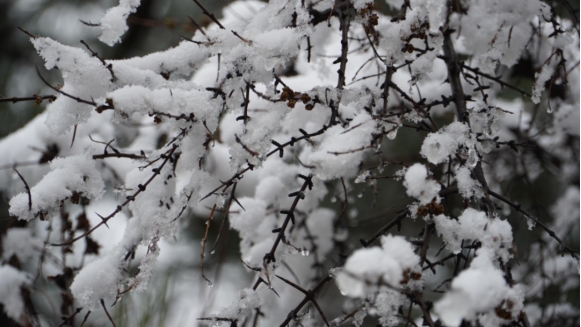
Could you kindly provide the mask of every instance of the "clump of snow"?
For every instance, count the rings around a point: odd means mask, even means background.
[[[482,242],[482,248],[488,248],[494,251],[505,263],[512,257],[508,250],[512,247],[513,238],[511,225],[506,220],[502,220],[497,217],[491,218],[487,217],[486,213],[468,207],[458,218],[458,220],[454,220],[444,215],[435,216],[436,229],[438,233],[443,239],[446,244],[446,248],[453,253],[460,253],[462,240],[473,240]]]
[[[43,177],[41,181],[30,190],[32,202],[31,207],[29,211],[29,200],[26,192],[21,193],[13,197],[10,202],[10,214],[17,217],[22,220],[30,220],[40,215],[47,217],[58,212],[62,201],[76,194],[83,196],[90,199],[95,199],[101,196],[104,187],[104,183],[99,172],[96,168],[94,160],[85,154],[62,158],[58,158],[53,160],[50,164],[51,171]]]
[[[155,270],[160,252],[160,249],[157,243],[159,240],[158,236],[154,238],[150,243],[148,247],[148,252],[142,259],[139,266],[139,272],[137,276],[130,281],[129,285],[135,285],[134,289],[138,292],[142,292],[146,290],[149,282]]]
[[[465,166],[462,166],[457,169],[455,175],[459,192],[464,198],[468,199],[474,196],[478,198],[483,196],[483,192],[482,187],[478,181],[473,179],[471,175],[471,172],[469,168]]]
[[[386,327],[397,326],[403,321],[399,312],[400,307],[404,307],[409,305],[409,300],[407,296],[398,291],[388,288],[384,288],[376,297],[374,304],[376,310],[375,314],[379,316],[379,322],[381,325]]]
[[[368,170],[364,170],[358,175],[354,182],[356,184],[365,182],[370,175],[370,171]]]
[[[153,173],[150,169],[146,170],[134,169],[127,174],[125,186],[130,190],[126,192],[127,196],[133,196],[136,190],[140,189],[140,185],[146,189],[127,205],[133,214],[133,218],[138,220],[143,239],[148,240],[155,236],[173,237],[177,232],[177,224],[175,219],[182,208],[182,203],[178,202],[183,199],[176,194],[175,185],[176,179],[170,164],[165,164],[159,175],[155,178],[146,186],[144,184],[151,177]]]
[[[388,284],[397,288],[404,279],[404,271],[412,271],[421,272],[418,255],[414,253],[414,248],[404,237],[398,236],[388,235],[381,238],[382,247],[374,247],[357,250],[348,258],[343,269],[336,276],[336,282],[342,294],[346,296],[364,298],[374,293],[380,284]]]
[[[432,179],[428,179],[428,170],[424,165],[417,163],[407,169],[403,183],[407,190],[407,194],[419,200],[421,205],[423,205],[431,202],[435,199],[439,203],[440,199],[438,195],[441,188],[440,184],[436,181]]]
[[[461,144],[466,144],[470,140],[469,135],[470,128],[467,125],[460,122],[456,122],[444,127],[435,133],[431,133],[425,138],[421,148],[420,154],[433,164],[439,164],[446,161],[448,157],[453,155]]]
[[[45,60],[45,68],[50,69],[56,68],[61,72],[64,82],[60,91],[87,101],[102,97],[107,91],[112,82],[110,73],[101,62],[81,49],[64,45],[44,36],[30,39],[40,56]],[[57,99],[47,106],[46,125],[53,134],[62,135],[74,125],[86,122],[90,118],[93,106],[75,100],[63,95],[58,95]]]
[[[116,43],[120,42],[122,36],[128,29],[126,21],[129,15],[130,14],[136,12],[137,8],[140,4],[141,0],[120,0],[118,6],[110,8],[100,20],[100,27],[102,31],[102,34],[99,38],[102,42],[110,46],[112,46]]]
[[[249,314],[252,310],[261,306],[261,300],[257,293],[251,288],[247,288],[239,292],[237,299],[233,301],[228,307],[220,311],[215,317],[231,319],[238,319],[243,316]]]
[[[347,129],[337,124],[326,131],[319,145],[314,149],[307,148],[301,155],[301,160],[307,165],[316,167],[314,170],[316,176],[324,181],[343,176],[350,176],[356,173],[355,169],[361,161],[365,152],[365,147],[369,145],[371,136],[376,130],[375,123],[368,113],[362,112],[355,116]]]
[[[501,270],[495,267],[493,263],[495,255],[491,249],[482,248],[477,251],[476,256],[471,263],[470,268],[461,272],[452,282],[451,288],[434,306],[434,310],[446,326],[459,326],[463,319],[471,321],[479,317],[479,323],[486,327],[498,326],[505,321],[496,315],[495,309],[507,313],[515,319],[523,307],[524,293],[520,288],[507,285]],[[478,317],[479,313],[485,315]]]
[[[31,280],[27,274],[8,265],[0,265],[0,280],[2,281],[0,284],[0,303],[3,305],[6,315],[16,321],[20,321],[21,316],[24,312],[24,303],[21,294],[21,287],[31,284]]]
[[[531,99],[536,104],[540,103],[542,93],[545,89],[545,85],[549,79],[550,79],[554,72],[554,68],[548,65],[544,65],[539,72],[535,73],[535,82],[533,86],[533,93]]]
[[[122,276],[120,267],[122,259],[115,250],[103,257],[99,258],[83,267],[75,277],[70,287],[71,292],[80,305],[86,309],[90,310],[94,310],[100,307],[100,300],[105,299],[103,300],[115,298],[118,293],[119,286]]]
[[[238,199],[240,203],[245,209],[238,214],[232,215],[230,217],[230,223],[232,228],[237,230],[243,235],[254,232],[256,228],[263,220],[266,215],[266,210],[267,204],[263,200],[245,197]]]
[[[507,113],[512,113],[509,111],[507,111],[499,107],[490,106],[485,103],[479,100],[476,106],[470,114],[470,119],[472,124],[473,130],[476,123],[481,125],[483,134],[487,137],[491,138],[500,130],[505,117]]]

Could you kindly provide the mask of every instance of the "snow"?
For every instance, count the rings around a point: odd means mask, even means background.
[[[405,174],[404,185],[406,188],[407,195],[414,197],[419,200],[421,205],[427,204],[435,200],[438,204],[440,200],[438,193],[441,188],[440,184],[436,181],[432,179],[428,179],[428,170],[423,164],[415,164],[408,168]]]
[[[433,164],[439,164],[446,161],[448,157],[453,155],[461,144],[466,144],[469,140],[469,127],[465,124],[459,122],[455,122],[444,127],[435,133],[431,133],[425,138],[421,148],[420,154]]]
[[[4,307],[4,311],[6,315],[15,321],[19,321],[24,312],[24,302],[21,293],[21,287],[30,285],[31,281],[29,277],[26,273],[14,268],[14,267],[7,265],[0,265],[0,280],[3,280],[0,284],[0,302]]]
[[[327,130],[316,148],[312,150],[307,149],[300,155],[301,159],[306,165],[315,166],[314,172],[317,177],[323,180],[328,180],[342,176],[352,176],[356,173],[355,169],[364,156],[365,152],[363,148],[369,145],[370,141],[370,136],[375,130],[375,123],[367,113],[363,112],[355,116],[349,127],[345,128],[338,125],[332,127]]]
[[[18,257],[23,271],[0,265],[0,300],[9,316],[18,319],[25,311],[19,288],[33,285],[27,274],[45,239],[51,243],[62,242],[60,233],[46,231],[63,229],[67,223],[54,217],[61,212],[74,218],[84,211],[92,226],[131,198],[107,225],[90,234],[101,245],[100,256],[83,256],[84,242],[76,243],[68,254],[47,247],[41,274],[62,274],[62,262],[76,270],[71,290],[79,308],[99,310],[101,298],[111,302],[121,290],[156,290],[156,276],[170,275],[172,265],[198,265],[200,242],[180,235],[186,224],[196,227],[214,205],[223,210],[233,195],[228,226],[240,236],[240,259],[260,272],[227,261],[214,291],[224,284],[231,298],[215,300],[218,305],[235,300],[224,309],[207,311],[199,305],[215,296],[197,274],[178,274],[179,299],[172,303],[167,325],[193,325],[203,315],[248,321],[258,307],[265,315],[258,318],[261,326],[277,325],[304,295],[273,276],[286,276],[307,289],[327,274],[330,254],[340,249],[348,255],[356,234],[349,228],[365,219],[365,211],[356,203],[387,186],[367,180],[380,165],[402,163],[389,182],[403,187],[414,201],[409,207],[413,218],[419,206],[441,202],[439,193],[448,173],[453,174],[462,201],[446,201],[446,215],[424,218],[434,225],[444,250],[458,255],[469,242],[481,246],[468,252],[469,267],[452,278],[449,290],[425,301],[434,301],[433,317],[452,327],[464,320],[487,327],[511,323],[497,314],[517,319],[527,290],[527,301],[536,301],[545,282],[566,292],[578,288],[578,280],[569,277],[579,269],[578,260],[557,256],[559,245],[542,231],[543,248],[533,246],[521,252],[541,253],[542,264],[527,257],[520,268],[512,264],[514,241],[510,222],[467,206],[472,198],[484,197],[483,185],[473,177],[475,167],[483,167],[489,189],[499,190],[511,178],[525,174],[530,179],[553,173],[557,200],[549,209],[554,219],[549,225],[562,239],[579,225],[579,187],[571,184],[579,172],[574,143],[579,133],[578,69],[572,69],[568,78],[570,90],[565,99],[551,98],[554,114],[531,115],[529,98],[504,99],[501,85],[480,76],[487,98],[483,99],[466,70],[461,78],[467,96],[470,125],[453,121],[453,105],[431,107],[428,114],[447,125],[426,134],[409,126],[432,126],[425,114],[391,87],[385,109],[390,117],[382,117],[385,64],[398,67],[391,80],[417,102],[427,104],[451,96],[446,64],[441,58],[444,28],[454,29],[453,43],[465,64],[491,75],[509,77],[513,65],[526,56],[538,69],[533,90],[533,101],[539,104],[559,59],[563,59],[568,69],[579,60],[577,34],[572,22],[556,17],[564,33],[552,37],[551,9],[539,0],[492,1],[463,1],[464,13],[454,12],[447,16],[447,1],[412,0],[401,20],[379,14],[378,35],[368,34],[383,61],[375,59],[361,23],[367,18],[369,0],[351,1],[358,14],[350,23],[346,87],[337,89],[337,58],[341,52],[341,34],[337,17],[313,27],[308,7],[297,1],[235,1],[224,10],[224,30],[213,23],[191,37],[200,44],[184,41],[170,49],[134,58],[101,61],[86,51],[41,36],[30,40],[49,69],[57,68],[63,78],[62,90],[96,105],[79,102],[62,94],[22,130],[0,140],[0,188],[11,200],[9,213],[26,222],[28,228],[10,227],[2,237],[2,260]],[[352,318],[361,325],[368,314],[376,317],[383,327],[403,324],[401,311],[410,305],[410,298],[399,290],[423,292],[451,275],[447,267],[438,267],[436,276],[419,266],[418,239],[390,235],[381,237],[381,246],[353,250],[342,267],[332,271],[341,292],[351,299],[339,297],[328,304],[334,306],[344,299],[350,311],[363,302],[363,308]],[[111,46],[119,42],[127,29],[127,18],[140,6],[140,0],[121,0],[100,19],[101,41]],[[495,143],[521,140],[524,135],[531,135],[555,165],[545,165],[528,147],[522,149],[523,165],[514,165],[513,151]],[[265,264],[265,254],[269,253],[292,205],[295,222],[288,225],[274,255],[277,261]],[[146,159],[111,158],[92,159],[109,144],[124,154],[142,154]],[[299,175],[313,174],[312,185],[295,207],[293,194],[304,184]],[[281,158],[272,141],[282,144],[317,130],[322,133],[287,145]],[[296,318],[305,326],[320,324],[314,309]],[[17,167],[31,187],[31,202],[19,177],[8,168],[15,163],[27,163]],[[341,212],[342,180],[347,190],[346,225],[336,219]],[[511,264],[520,286],[508,286],[502,266]],[[281,98],[281,85],[277,77],[296,93],[296,104]],[[231,185],[200,201],[207,194],[243,170],[236,180],[236,195]],[[259,277],[270,284],[233,293]],[[330,9],[336,1],[326,0],[312,4],[318,10]],[[56,149],[50,165],[38,160],[50,148]],[[546,305],[547,311],[570,312],[570,306]],[[115,107],[98,114],[94,109],[99,104]],[[404,2],[387,0],[396,13]],[[532,266],[544,268],[543,274],[525,271]],[[225,213],[220,209],[211,224],[216,225]],[[75,142],[71,147],[73,125],[78,127]],[[359,78],[376,74],[380,77],[355,81],[355,73]],[[80,195],[92,203],[75,204]],[[208,277],[215,261],[207,259]],[[427,52],[402,51],[412,46]],[[135,251],[134,262],[122,260]],[[247,108],[249,118],[237,121]],[[532,122],[535,116],[537,123],[546,120],[546,128]],[[417,141],[406,143],[411,132]],[[178,321],[183,314],[189,323]],[[345,251],[336,242],[345,242]]]
[[[442,214],[434,217],[437,232],[442,238],[446,244],[446,248],[453,253],[457,254],[462,250],[461,246],[462,240],[472,240],[481,242],[483,248],[491,249],[503,262],[507,262],[512,256],[509,251],[512,247],[513,238],[511,225],[506,220],[502,220],[497,217],[492,218],[487,217],[486,213],[470,208],[466,208],[456,221]]]
[[[75,277],[70,287],[72,293],[79,305],[89,310],[95,310],[101,307],[100,303],[101,299],[109,301],[115,298],[120,289],[120,284],[122,276],[120,267],[122,258],[119,254],[114,251],[104,256],[93,261],[85,265]]]
[[[141,1],[139,0],[120,0],[118,6],[110,8],[100,20],[100,27],[102,31],[102,34],[99,38],[102,42],[110,46],[120,42],[121,41],[121,37],[128,29],[126,22],[126,20],[131,13],[135,13]]]
[[[452,282],[450,291],[446,292],[443,298],[434,304],[434,310],[446,326],[460,326],[463,319],[469,321],[476,320],[479,314],[490,313],[480,317],[479,322],[485,327],[498,326],[502,321],[493,310],[503,303],[512,303],[501,308],[508,311],[512,317],[516,318],[523,306],[523,292],[517,287],[512,288],[507,285],[502,272],[491,263],[494,259],[494,252],[486,248],[482,248],[477,251],[476,256],[471,263],[469,268],[461,272]]]
[[[61,72],[64,82],[61,91],[87,101],[102,97],[109,88],[111,81],[110,73],[101,62],[81,49],[64,45],[49,38],[39,37],[30,39],[41,57],[45,60],[45,68],[50,69],[56,68]],[[47,106],[46,124],[53,134],[62,135],[75,125],[87,122],[94,107],[88,104],[79,102],[64,95],[60,94],[55,101]]]
[[[379,317],[379,322],[381,325],[386,327],[397,326],[403,322],[398,312],[401,306],[409,305],[409,301],[407,297],[403,294],[394,290],[390,289],[385,289],[380,292],[375,300],[376,313]]]
[[[473,179],[471,175],[471,170],[465,166],[461,166],[456,171],[455,175],[457,182],[459,192],[464,198],[469,199],[472,197],[481,198],[484,194],[482,187],[478,181]]]
[[[403,278],[403,273],[408,270],[415,271],[420,270],[419,265],[419,258],[414,252],[413,246],[401,236],[386,235],[381,238],[381,247],[374,247],[357,250],[348,258],[342,270],[337,273],[336,280],[339,289],[343,295],[351,297],[365,298],[374,293],[378,285],[386,284],[393,287],[398,287]]]
[[[541,94],[545,89],[545,85],[550,79],[554,72],[554,68],[548,65],[546,65],[541,68],[541,71],[535,74],[535,83],[533,87],[532,101],[536,104],[540,103],[541,99]]]
[[[10,202],[10,214],[17,217],[22,220],[30,220],[40,215],[48,218],[57,213],[62,201],[76,194],[92,199],[98,199],[102,194],[104,188],[104,184],[99,171],[96,168],[95,162],[86,154],[81,154],[64,158],[57,158],[50,163],[50,167],[51,171],[45,175],[39,183],[31,188],[30,192],[32,204],[30,210],[28,194],[24,192],[13,197]]]
[[[257,293],[251,288],[247,288],[239,292],[237,299],[233,301],[227,308],[225,308],[215,315],[215,317],[234,319],[238,319],[240,317],[244,314],[256,308],[260,307],[261,303],[261,300]]]

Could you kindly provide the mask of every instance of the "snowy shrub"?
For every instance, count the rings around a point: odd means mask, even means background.
[[[516,326],[579,325],[579,46],[579,23],[567,1],[315,0],[235,1],[219,17],[197,2],[208,21],[173,48],[132,58],[108,60],[89,47],[89,43],[66,45],[33,29],[25,33],[49,70],[59,71],[63,81],[55,82],[41,66],[37,69],[47,94],[0,99],[7,101],[47,102],[45,111],[21,129],[0,140],[0,187],[9,202],[9,215],[1,227],[0,302],[7,320],[22,326],[104,325],[123,320],[126,325],[157,325],[144,317],[157,317],[159,325],[242,326],[409,326]],[[97,39],[111,47],[120,42],[140,4],[140,0],[120,0],[93,28],[102,34]],[[172,294],[160,293],[160,276],[168,276],[166,289]],[[155,297],[154,306],[131,301]]]

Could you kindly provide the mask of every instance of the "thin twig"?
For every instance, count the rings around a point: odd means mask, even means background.
[[[114,327],[116,327],[115,323],[113,319],[106,308],[103,298],[102,300],[101,298],[100,302],[107,316]]]
[[[221,29],[225,29],[225,28],[212,13],[208,12],[197,0],[193,0],[202,10],[204,15],[208,16],[211,20],[215,22]]]
[[[27,183],[23,177],[18,171],[15,167],[13,169],[18,175],[24,184],[28,195],[28,203],[29,211],[31,211],[32,207],[32,201],[31,192],[29,187]]]

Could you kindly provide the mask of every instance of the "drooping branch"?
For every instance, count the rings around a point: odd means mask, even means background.
[[[193,0],[200,8],[202,10],[203,14],[207,16],[208,17],[222,29],[226,29],[225,28],[219,21],[215,16],[214,14],[207,11],[197,0]]]
[[[308,303],[309,303],[322,288],[327,283],[334,279],[329,275],[327,275],[315,286],[313,290],[308,291],[305,295],[303,299],[287,316],[285,320],[281,323],[280,327],[284,327],[288,325],[296,316],[299,311]]]
[[[540,221],[535,217],[529,214],[529,213],[522,209],[521,205],[515,203],[511,201],[505,197],[491,190],[488,190],[488,193],[494,197],[504,202],[514,208],[519,212],[532,221],[537,225],[538,225],[549,234],[549,236],[556,240],[562,248],[568,252],[574,258],[578,259],[580,254],[573,250],[562,241],[556,233],[547,226]]]
[[[132,201],[141,193],[145,191],[147,187],[161,172],[166,163],[171,160],[174,153],[177,149],[179,147],[175,144],[172,148],[162,155],[163,160],[160,166],[152,169],[153,175],[144,183],[138,185],[138,189],[131,195],[127,196],[126,200],[122,204],[118,205],[112,213],[105,217],[100,216],[101,220],[98,224],[84,233],[68,241],[61,243],[54,243],[50,245],[54,246],[65,246],[70,245],[83,238],[89,235],[97,229],[103,225],[107,225],[107,222],[119,213],[126,206]]]
[[[300,175],[298,177],[304,180],[303,184],[298,192],[289,193],[289,197],[294,197],[293,202],[288,210],[282,210],[281,213],[286,215],[285,219],[282,226],[274,230],[274,232],[278,233],[275,241],[271,249],[264,257],[264,262],[268,264],[271,262],[276,261],[275,254],[277,248],[279,244],[283,239],[287,228],[289,223],[291,222],[295,225],[294,212],[300,200],[306,198],[304,193],[307,189],[311,190],[313,186],[312,180],[313,176],[311,175],[308,176]]]

